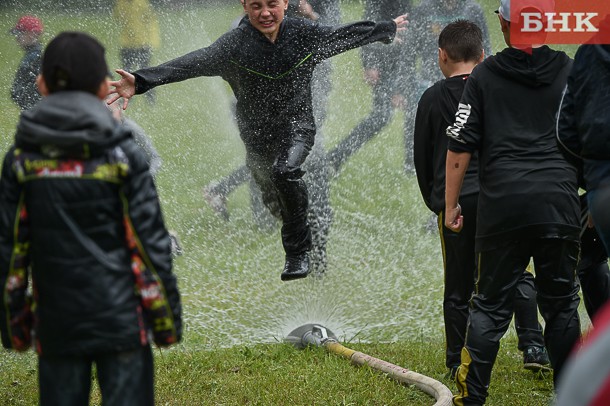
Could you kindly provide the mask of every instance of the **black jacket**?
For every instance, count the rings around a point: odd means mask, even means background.
[[[163,305],[174,341],[180,339],[181,329],[180,299],[172,269],[169,236],[164,224],[156,190],[144,154],[127,131],[117,124],[102,101],[90,94],[82,92],[59,92],[45,98],[33,108],[22,113],[15,138],[15,144],[5,156],[0,183],[0,284],[4,300],[0,301],[0,328],[3,346],[22,350],[29,347],[26,287],[30,269],[33,283],[34,325],[37,352],[47,355],[79,355],[132,349],[147,343],[140,297],[136,295],[136,282],[142,270],[162,282],[166,299],[159,303]],[[135,242],[133,250],[129,248],[128,236]]]
[[[453,124],[460,99],[469,75],[461,75],[439,81],[424,92],[418,104],[414,134],[414,163],[419,187],[426,206],[438,215],[445,207],[445,173],[448,138],[446,134],[447,127]],[[460,196],[467,196],[479,193],[478,178],[478,165],[477,156],[475,152],[472,157],[463,182]]]
[[[41,98],[36,83],[36,76],[40,73],[42,53],[42,44],[35,44],[25,49],[25,54],[20,63],[14,78],[11,90],[11,97],[16,104],[23,110],[30,108],[36,104]]]
[[[477,245],[478,249],[518,236],[567,238],[579,241],[579,207],[576,169],[568,164],[558,148],[555,138],[555,116],[572,62],[567,55],[544,46],[533,50],[532,55],[511,47],[486,59],[474,69],[466,85],[454,123],[446,132],[450,137],[448,149],[457,152],[479,152],[479,166],[480,188],[477,225]]]
[[[245,16],[239,26],[223,35],[211,45],[155,67],[143,69],[134,72],[136,79],[136,93],[140,94],[156,86],[202,76],[220,76],[229,83],[237,99],[236,116],[242,139],[248,148],[263,150],[269,145],[274,145],[297,134],[313,145],[315,131],[310,84],[314,67],[324,60],[338,54],[375,41],[391,42],[396,32],[396,24],[392,21],[376,23],[365,21],[335,27],[323,26],[305,19],[285,18],[281,25],[278,39],[273,43],[251,25]]]
[[[566,152],[566,156],[580,167],[582,165],[586,189],[594,189],[602,182],[608,183],[607,177],[610,172],[610,119],[610,45],[582,45],[577,51],[572,69],[567,81],[567,86],[562,101],[557,124],[557,135],[560,147]]]

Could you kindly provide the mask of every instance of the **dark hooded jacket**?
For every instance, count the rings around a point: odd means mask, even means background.
[[[572,60],[565,54],[544,46],[532,50],[531,54],[509,47],[475,67],[467,83],[453,125],[447,129],[449,140],[448,149],[455,152],[478,152],[480,188],[477,225],[477,249],[490,248],[506,240],[522,236],[579,239],[579,207],[576,169],[568,164],[558,148],[555,138],[555,118]]]
[[[155,67],[146,68],[134,72],[136,80],[136,93],[140,94],[156,86],[202,76],[220,76],[229,83],[237,100],[236,117],[242,139],[248,148],[264,152],[269,145],[278,145],[288,137],[299,136],[312,146],[315,135],[315,127],[310,84],[315,66],[327,58],[375,41],[391,42],[396,32],[396,25],[392,20],[377,23],[366,21],[333,27],[320,25],[308,20],[288,17],[283,20],[277,40],[274,44],[250,24],[248,18],[244,17],[239,26],[223,35],[208,47],[200,49]]]
[[[427,207],[435,213],[438,214],[445,209],[445,173],[448,138],[446,132],[447,127],[454,123],[457,108],[469,75],[459,75],[438,82],[424,92],[419,102],[416,116],[414,136],[414,162],[420,191]],[[475,152],[472,157],[462,185],[460,197],[478,194],[479,190],[478,181],[478,168],[477,153]]]
[[[609,183],[610,173],[610,119],[610,45],[582,45],[577,51],[571,73],[568,78],[567,85],[562,102],[557,124],[557,135],[560,147],[566,152],[566,156],[583,169],[583,175],[586,189],[596,189],[600,183]]]
[[[103,102],[93,95],[82,92],[58,92],[45,98],[33,108],[22,113],[13,145],[5,156],[0,183],[0,283],[3,299],[0,303],[0,327],[3,347],[24,350],[30,346],[29,329],[33,321],[36,350],[42,355],[84,355],[133,349],[147,344],[147,333],[140,299],[136,293],[136,271],[147,269],[162,282],[167,299],[165,303],[172,332],[178,341],[181,333],[180,301],[175,278],[171,271],[170,241],[163,220],[157,194],[144,154],[127,131],[114,120]],[[30,271],[33,285],[32,299],[26,293]],[[130,248],[128,237],[136,243]]]

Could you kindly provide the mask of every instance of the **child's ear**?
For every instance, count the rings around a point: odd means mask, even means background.
[[[43,76],[41,75],[43,74],[39,74],[36,78],[36,84],[38,88],[40,94],[44,97],[48,95],[49,91]]]
[[[446,51],[441,48],[438,48],[438,53],[439,61],[441,61],[444,63],[446,63],[448,59],[448,55],[447,55]]]

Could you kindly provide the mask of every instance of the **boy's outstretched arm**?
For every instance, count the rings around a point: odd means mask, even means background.
[[[110,87],[109,96],[106,102],[107,102],[108,106],[117,100],[122,97],[124,101],[122,107],[124,111],[127,108],[129,99],[135,95],[135,76],[130,73],[126,71],[121,69],[117,69],[116,72],[122,77],[117,81],[110,81],[109,83]]]

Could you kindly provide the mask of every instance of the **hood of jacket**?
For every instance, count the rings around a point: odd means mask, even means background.
[[[20,148],[39,152],[52,158],[86,158],[98,155],[129,136],[129,132],[122,128],[112,116],[110,111],[100,99],[89,93],[77,91],[65,91],[55,93],[43,98],[38,104],[31,109],[23,112],[18,123],[15,138],[15,145]]]
[[[566,65],[571,63],[570,58],[563,52],[554,51],[547,46],[532,49],[531,54],[515,48],[507,48],[493,56],[488,57],[485,61],[489,69],[500,75],[530,87],[546,86],[554,82],[559,73]]]

